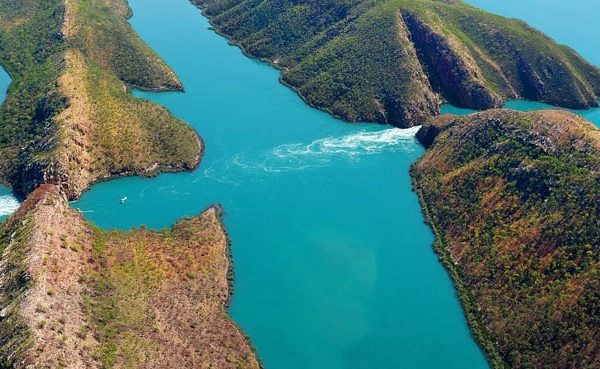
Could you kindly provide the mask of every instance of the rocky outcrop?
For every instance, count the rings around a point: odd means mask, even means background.
[[[448,114],[445,114],[440,116],[430,119],[427,123],[423,124],[416,134],[417,139],[425,148],[429,148],[433,143],[439,134],[445,130],[451,127],[456,121],[456,116]]]
[[[462,117],[452,116],[439,117],[424,125],[418,136],[430,148],[410,170],[426,216],[436,235],[435,248],[453,277],[472,328],[495,368],[596,368],[600,358],[599,334],[600,272],[600,131],[591,123],[571,113],[560,111],[545,111],[526,113],[503,110],[493,110]]]
[[[410,32],[411,38],[418,52],[419,58],[428,73],[429,79],[434,89],[441,92],[442,96],[449,102],[456,105],[476,109],[486,109],[500,107],[503,102],[502,98],[486,87],[482,75],[476,63],[460,43],[445,36],[440,32],[433,31],[432,27],[407,11],[403,11],[403,18]]]

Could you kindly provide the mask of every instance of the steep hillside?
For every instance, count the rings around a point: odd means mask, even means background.
[[[60,184],[71,199],[75,198],[93,182],[108,177],[129,174],[151,175],[160,171],[193,169],[200,160],[202,144],[192,128],[175,118],[163,108],[131,96],[128,86],[154,90],[182,90],[181,84],[173,72],[137,36],[126,21],[129,11],[125,0],[82,0],[18,1],[0,0],[0,62],[14,78],[5,102],[0,111],[0,181],[12,186],[17,193],[26,195],[39,185],[48,182]]]
[[[426,216],[436,234],[436,249],[453,276],[475,334],[486,349],[497,368],[599,368],[600,355],[600,131],[590,123],[570,113],[559,111],[522,113],[505,110],[493,110],[464,117],[441,116],[425,126],[419,136],[424,143],[431,146],[423,158],[411,168],[416,190],[420,195]]]
[[[2,288],[0,292],[0,368],[172,368],[211,368],[234,369],[259,367],[250,345],[227,315],[226,308],[230,292],[230,264],[227,238],[219,220],[220,210],[212,207],[199,216],[181,221],[170,230],[159,233],[143,229],[126,232],[104,232],[93,227],[68,205],[65,197],[55,185],[41,185],[23,204],[4,226],[0,226],[0,272]]]
[[[457,0],[324,0],[265,0],[193,0],[210,18],[216,29],[226,35],[251,55],[262,58],[282,68],[282,80],[294,88],[310,103],[350,121],[377,121],[403,127],[420,124],[423,119],[437,114],[440,102],[444,100],[465,107],[481,109],[500,107],[505,99],[522,98],[540,101],[571,108],[586,108],[598,105],[600,93],[600,71],[586,62],[574,51],[555,42],[522,22],[489,14]]]

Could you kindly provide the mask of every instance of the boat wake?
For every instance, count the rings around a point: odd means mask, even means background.
[[[234,158],[233,163],[245,169],[258,169],[268,172],[279,172],[293,170],[301,170],[328,165],[334,157],[355,160],[362,156],[394,151],[411,151],[415,148],[414,137],[420,126],[405,129],[393,128],[377,131],[371,131],[365,130],[340,137],[329,137],[316,140],[308,144],[297,143],[281,145],[273,149],[262,158],[254,162],[246,160],[239,155]]]
[[[10,215],[15,212],[18,208],[20,204],[16,198],[11,195],[2,195],[4,196],[0,196],[0,217],[2,217]]]

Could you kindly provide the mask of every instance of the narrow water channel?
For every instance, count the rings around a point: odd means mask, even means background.
[[[200,169],[192,173],[164,175],[156,179],[129,178],[97,185],[74,206],[81,208],[89,218],[105,228],[126,228],[143,224],[156,228],[168,226],[183,215],[194,215],[215,201],[223,204],[226,210],[225,222],[232,238],[236,277],[232,314],[251,339],[267,369],[488,368],[483,355],[471,337],[449,279],[431,250],[432,234],[425,225],[408,177],[409,166],[424,152],[414,139],[414,130],[402,130],[376,125],[346,124],[305,105],[293,92],[279,84],[277,70],[248,58],[209,29],[209,23],[187,1],[131,0],[134,28],[176,70],[186,86],[186,93],[136,93],[163,105],[194,126],[206,140],[207,152]],[[519,109],[541,108],[533,103],[514,102]],[[121,206],[118,199],[127,195],[131,201]]]
[[[163,105],[195,127],[206,141],[206,156],[197,172],[160,176],[154,179],[130,178],[97,184],[74,205],[100,226],[110,228],[127,228],[144,224],[155,228],[166,227],[182,216],[196,214],[213,202],[220,202],[226,210],[225,222],[232,239],[235,268],[235,291],[231,313],[251,339],[267,369],[488,368],[483,356],[471,336],[449,279],[431,249],[432,234],[424,222],[408,173],[409,167],[424,151],[414,139],[415,129],[403,130],[368,124],[346,124],[304,104],[297,95],[279,83],[276,69],[248,58],[209,28],[207,20],[187,1],[131,0],[134,28],[176,71],[186,87],[186,93],[135,93]],[[125,205],[118,204],[122,196],[130,198]]]
[[[226,211],[225,222],[232,239],[236,278],[232,315],[252,340],[266,369],[487,368],[484,357],[470,335],[449,279],[431,250],[432,234],[425,225],[407,171],[423,151],[414,138],[415,129],[403,130],[368,124],[346,124],[305,105],[294,93],[278,83],[278,71],[246,57],[210,29],[207,21],[187,0],[129,0],[135,15],[131,22],[135,29],[176,71],[186,86],[186,93],[135,93],[165,106],[197,129],[206,141],[206,155],[199,169],[191,173],[162,175],[155,179],[127,178],[96,185],[73,205],[101,227],[124,229],[144,224],[154,228],[168,227],[181,216],[197,214],[212,203],[221,203]],[[517,1],[469,0],[473,4],[508,16],[521,16],[561,42],[567,42],[595,63],[600,63],[597,37],[577,32],[587,22],[591,30],[596,22],[585,14],[577,20],[558,0],[543,1],[544,11],[534,5],[540,1]],[[6,188],[0,186],[0,219],[19,205]],[[525,110],[540,109],[548,106],[527,102],[510,102],[509,107]],[[0,68],[0,102],[11,79]],[[593,0],[578,0],[577,10],[596,6],[596,15],[600,10]],[[600,124],[600,109],[579,113]],[[463,113],[467,111],[447,106],[445,112]],[[130,200],[121,206],[119,199],[126,195]]]

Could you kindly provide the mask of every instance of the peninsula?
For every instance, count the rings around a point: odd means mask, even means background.
[[[258,369],[260,365],[249,342],[227,314],[233,278],[228,241],[221,219],[221,209],[215,205],[196,217],[181,220],[170,229],[160,232],[143,228],[124,232],[99,230],[68,204],[95,182],[122,175],[153,175],[162,171],[191,170],[199,164],[204,144],[194,130],[162,107],[131,96],[131,87],[159,91],[184,89],[174,72],[135,34],[126,20],[131,14],[126,0],[0,0],[0,62],[14,80],[0,111],[0,180],[26,199],[14,215],[0,225],[0,368],[173,368],[193,368]]]
[[[17,194],[25,196],[43,183],[60,184],[70,200],[76,198],[92,183],[111,177],[134,174],[151,175],[161,171],[190,170],[198,165],[202,150],[201,141],[193,129],[173,116],[164,108],[131,96],[130,87],[154,90],[183,90],[182,85],[173,72],[132,30],[126,18],[130,15],[126,0],[78,0],[20,1],[0,0],[0,62],[14,80],[0,111],[0,181],[10,186]]]
[[[0,230],[0,280],[2,287],[0,291],[0,364],[6,368],[46,367],[51,368],[171,368],[182,368],[259,369],[259,364],[248,341],[229,318],[226,309],[230,295],[231,263],[229,259],[228,240],[220,221],[220,209],[213,206],[198,216],[180,221],[169,230],[158,232],[142,229],[125,232],[98,230],[67,204],[67,200],[60,188],[54,185],[42,185],[29,196],[19,209]]]
[[[308,103],[349,121],[367,121],[385,123],[400,127],[419,125],[424,120],[438,114],[440,104],[444,101],[467,108],[484,109],[501,107],[506,99],[528,99],[570,108],[586,108],[598,106],[600,91],[600,70],[585,61],[574,50],[557,44],[551,39],[520,21],[493,15],[456,0],[395,0],[373,1],[312,0],[297,2],[270,0],[263,1],[193,0],[211,20],[214,27],[251,55],[265,60],[282,69],[281,80],[296,90]]]

